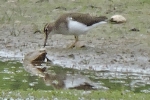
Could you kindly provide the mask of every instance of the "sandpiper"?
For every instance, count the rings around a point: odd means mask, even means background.
[[[95,16],[91,16],[90,14],[74,13],[68,13],[61,15],[55,22],[51,23],[47,23],[44,28],[45,37],[44,46],[45,48],[47,40],[48,39],[48,35],[57,34],[70,35],[74,35],[75,38],[75,42],[71,45],[68,47],[71,48],[75,47],[75,45],[78,41],[78,36],[87,33],[87,31],[98,25],[102,24],[107,23],[107,19],[109,19],[105,16],[101,16],[97,17]]]

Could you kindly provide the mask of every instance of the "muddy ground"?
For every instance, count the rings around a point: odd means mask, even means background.
[[[80,69],[101,70],[128,72],[140,72],[149,73],[150,69],[150,39],[149,41],[150,35],[149,16],[150,14],[148,10],[150,6],[146,2],[146,4],[132,0],[133,4],[131,4],[127,1],[124,3],[116,1],[113,7],[108,6],[112,3],[102,5],[110,9],[108,9],[106,9],[100,14],[104,14],[109,18],[113,15],[117,13],[124,15],[127,19],[127,22],[123,24],[114,24],[108,23],[104,25],[99,26],[95,28],[90,31],[85,35],[80,36],[80,42],[84,43],[87,46],[83,48],[66,49],[67,45],[71,44],[74,40],[73,36],[55,35],[50,39],[49,37],[48,44],[46,47],[48,54],[48,58],[52,60],[55,63],[60,65],[64,67],[68,67]],[[39,32],[34,34],[34,24],[40,27],[41,32],[43,28],[45,22],[48,22],[43,17],[40,19],[41,14],[37,12],[36,16],[39,14],[39,18],[34,15],[33,20],[38,20],[42,20],[42,22],[30,22],[31,18],[30,17],[29,22],[25,23],[22,18],[14,18],[13,22],[7,22],[8,19],[3,19],[7,21],[1,20],[2,24],[0,24],[0,55],[3,60],[8,60],[5,58],[14,59],[23,59],[24,54],[28,53],[29,51],[33,51],[39,49],[43,47],[44,38],[44,34]],[[75,11],[86,13],[91,11],[95,11],[94,15],[98,15],[98,9],[95,2],[93,8],[87,8],[87,10],[83,10],[81,5],[78,9],[67,6],[68,11],[62,11],[62,9],[56,9],[57,5],[48,14],[43,16],[50,16],[49,20],[53,21],[57,15],[59,15],[64,12],[68,12],[76,9]],[[30,1],[30,5],[34,3],[36,5],[47,5],[48,8],[48,3],[39,4]],[[134,28],[138,29],[140,31],[130,31]],[[9,4],[5,2],[3,6],[2,7]],[[110,10],[114,7],[113,11],[107,12]],[[25,2],[26,6],[20,6],[25,8],[27,5]],[[25,20],[27,20],[27,16],[25,16]],[[74,0],[69,2],[75,2]],[[137,10],[136,6],[139,7]],[[9,10],[11,11],[11,7]],[[40,11],[40,7],[38,10]],[[29,10],[28,8],[25,9]],[[28,12],[25,13],[28,14]]]

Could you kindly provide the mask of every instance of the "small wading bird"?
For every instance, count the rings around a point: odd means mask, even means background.
[[[106,22],[108,18],[105,16],[99,16],[99,17],[88,15],[90,14],[74,13],[68,13],[61,15],[55,22],[51,23],[47,23],[44,28],[45,37],[44,46],[45,48],[48,37],[48,35],[56,34],[69,35],[74,35],[75,39],[75,42],[71,45],[68,47],[71,48],[75,47],[77,42],[78,42],[78,36],[87,33],[87,31],[96,26],[101,24],[108,23]]]

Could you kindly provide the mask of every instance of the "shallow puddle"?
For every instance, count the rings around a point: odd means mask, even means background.
[[[117,90],[129,92],[130,91],[139,92],[150,93],[150,79],[149,74],[125,72],[120,72],[102,71],[81,70],[74,69],[68,68],[63,68],[58,66],[54,66],[50,68],[51,71],[55,71],[58,75],[60,72],[58,71],[64,72],[62,73],[67,73],[71,74],[75,73],[79,73],[89,78],[96,83],[101,85],[103,88],[101,89]],[[19,90],[19,89],[24,90],[30,89],[32,88],[34,90],[49,90],[53,89],[52,87],[48,86],[46,86],[43,80],[44,79],[38,78],[40,77],[30,75],[30,74],[23,69],[23,67],[22,63],[19,62],[21,61],[16,61],[10,60],[6,61],[2,61],[2,59],[1,58],[0,65],[0,77],[1,81],[0,88],[6,90],[4,89]]]

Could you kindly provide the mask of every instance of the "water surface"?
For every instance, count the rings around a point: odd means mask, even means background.
[[[80,70],[68,68],[63,68],[59,66],[54,66],[49,69],[52,70],[59,74],[59,72],[60,70],[65,73],[79,73],[88,77],[93,81],[96,83],[101,84],[102,86],[111,90],[114,90],[140,92],[149,93],[150,91],[150,79],[149,74],[125,72],[114,72],[102,70],[102,71],[81,70]],[[1,80],[0,88],[6,90],[4,89],[19,90],[25,90],[29,89],[38,90],[51,90],[54,89],[50,86],[46,86],[44,82],[43,83],[43,79],[36,76],[33,76],[31,75],[23,69],[22,63],[19,62],[21,61],[13,60],[10,60],[6,61],[0,61],[0,82]]]

